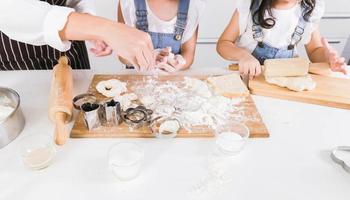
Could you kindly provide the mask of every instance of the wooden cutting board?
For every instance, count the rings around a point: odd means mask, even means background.
[[[70,136],[73,138],[154,138],[149,128],[145,127],[140,129],[132,130],[124,123],[123,123],[117,127],[102,127],[92,131],[88,130],[85,125],[82,113],[79,113],[76,119]],[[242,109],[244,113],[244,122],[250,130],[252,138],[265,138],[269,137],[269,133],[251,97],[249,96],[239,105]],[[95,88],[98,82],[114,78],[123,81],[128,82],[128,85],[132,85],[133,82],[144,80],[148,76],[134,75],[95,75],[89,88],[88,92],[92,93],[96,95],[98,99],[104,99],[104,97],[97,92]],[[182,138],[211,137],[213,137],[213,131],[207,127],[194,127],[191,133],[190,133],[183,129],[178,133],[177,137]],[[163,76],[158,78],[159,81],[179,81],[183,80],[183,76]],[[205,79],[208,77],[206,76],[196,76],[196,78]],[[132,90],[128,86],[129,91]]]
[[[272,85],[266,82],[263,76],[258,77],[253,80],[249,81],[249,88],[252,94],[265,96],[307,103],[315,104],[332,107],[346,109],[350,109],[350,80],[348,79],[337,78],[325,76],[315,75],[311,75],[313,79],[317,84],[316,89],[312,91],[296,92],[291,91],[285,88],[282,88],[278,86]]]

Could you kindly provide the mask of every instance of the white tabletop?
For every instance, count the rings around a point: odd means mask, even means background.
[[[0,72],[0,86],[11,87],[20,93],[22,100],[22,107],[26,120],[26,126],[21,135],[13,142],[0,150],[0,200],[51,200],[74,199],[94,200],[101,199],[142,200],[146,199],[161,200],[165,199],[172,200],[189,199],[197,194],[208,199],[225,200],[254,200],[258,199],[289,200],[309,200],[313,199],[322,200],[350,200],[350,175],[332,162],[329,156],[331,148],[341,145],[350,145],[350,110],[345,110],[255,96],[253,98],[272,136],[267,139],[251,139],[242,153],[238,156],[215,162],[221,170],[223,176],[214,175],[208,163],[213,145],[213,139],[180,139],[168,140],[146,139],[70,139],[66,145],[58,148],[57,155],[52,165],[41,171],[32,171],[24,167],[20,160],[18,149],[21,138],[29,134],[53,134],[53,127],[48,118],[48,98],[51,76],[49,71],[24,72]],[[140,145],[145,151],[145,163],[140,176],[135,181],[123,183],[115,180],[107,168],[107,152],[111,145],[121,141],[132,141]],[[85,92],[92,76],[97,71],[75,71],[75,94]],[[227,73],[224,69],[197,69],[185,73],[192,74]],[[116,71],[105,72],[107,73],[130,73],[130,71]]]

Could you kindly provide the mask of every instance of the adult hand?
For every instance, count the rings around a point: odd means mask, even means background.
[[[117,55],[125,59],[131,63],[135,68],[135,69],[139,71],[150,70],[154,69],[155,65],[155,56],[152,42],[150,37],[148,33],[143,32],[136,29],[120,23],[115,23],[114,26],[109,26],[108,31],[105,31],[103,38],[104,41],[115,51]]]
[[[344,74],[347,74],[345,59],[344,57],[339,56],[338,52],[331,47],[328,42],[325,38],[322,38],[322,42],[323,46],[325,49],[325,55],[327,59],[328,57],[328,61],[330,65],[330,69],[335,72],[340,72]]]

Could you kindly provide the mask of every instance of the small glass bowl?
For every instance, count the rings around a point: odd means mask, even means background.
[[[144,152],[141,148],[141,147],[133,143],[130,143],[126,142],[124,143],[120,143],[113,145],[109,151],[108,156],[108,158],[109,168],[117,179],[121,181],[129,181],[135,179],[140,173],[141,168],[144,157]]]
[[[56,152],[53,141],[53,138],[47,135],[41,134],[37,134],[33,135],[28,135],[21,139],[20,150],[20,154],[23,164],[29,168],[35,170],[40,170],[45,168],[49,166],[52,162],[55,156]]]
[[[234,122],[229,122],[229,123],[217,127],[215,131],[216,137],[216,147],[223,155],[227,155],[231,156],[236,155],[240,153],[244,147],[250,135],[250,132],[248,128],[245,124]]]

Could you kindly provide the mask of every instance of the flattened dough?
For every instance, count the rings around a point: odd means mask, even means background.
[[[316,87],[316,81],[315,83],[310,75],[306,75],[308,76],[292,77],[276,77],[270,78],[266,77],[266,81],[271,84],[278,85],[278,86],[287,88],[290,90],[298,92],[305,91],[310,91],[315,89]]]
[[[109,79],[111,80],[103,81],[99,82],[96,87],[96,90],[103,95],[107,97],[114,97],[126,92],[127,91],[126,84],[126,83],[116,79]]]

